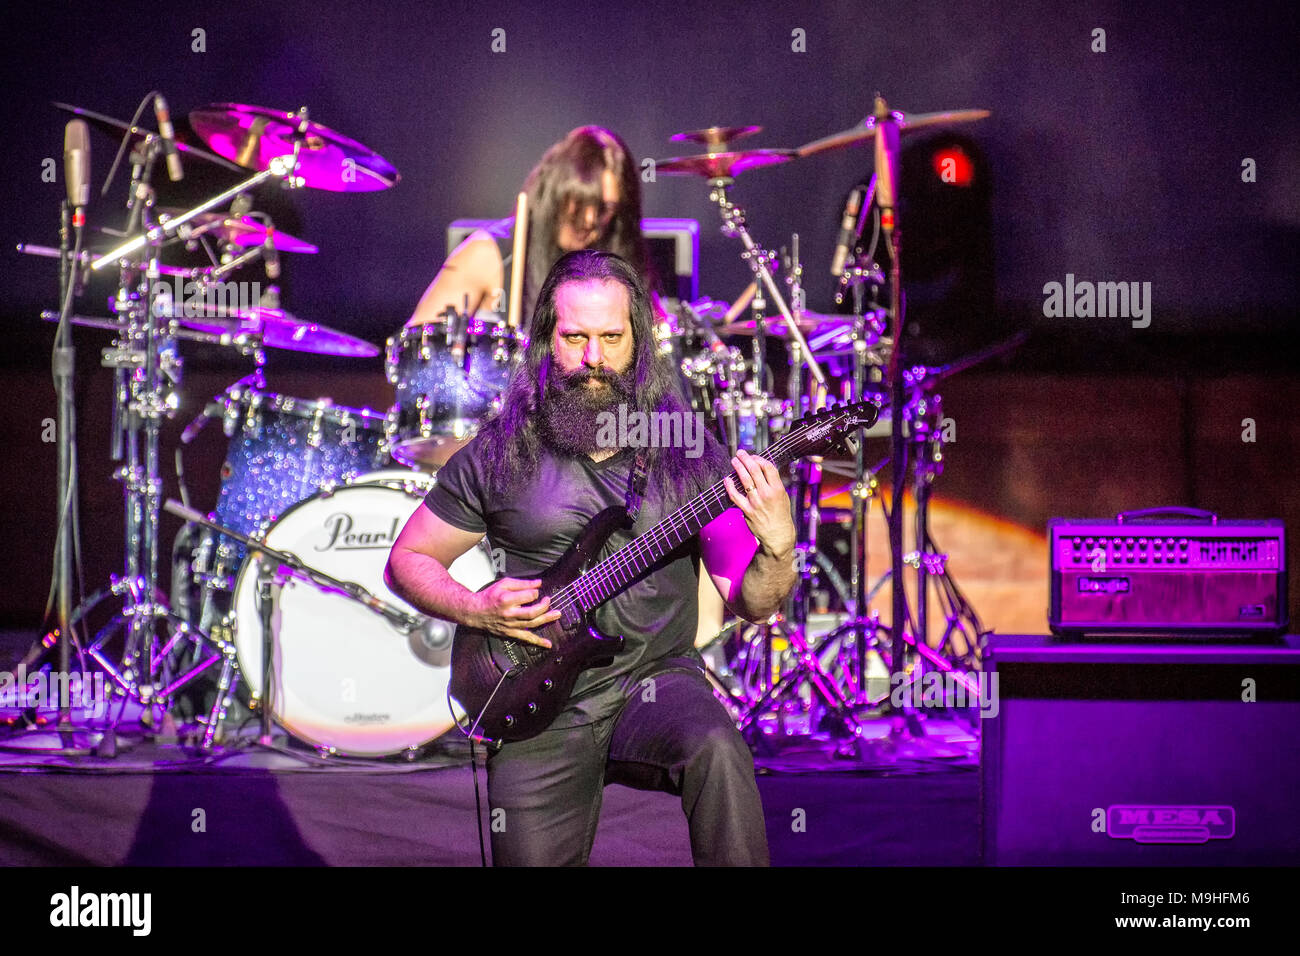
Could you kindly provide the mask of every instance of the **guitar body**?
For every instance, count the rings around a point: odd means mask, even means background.
[[[552,642],[550,650],[463,625],[456,628],[452,652],[450,691],[468,715],[469,724],[479,720],[475,735],[501,741],[524,740],[545,730],[564,708],[580,673],[590,667],[608,665],[623,646],[623,636],[603,636],[591,626],[587,616],[576,607],[536,633]],[[541,579],[539,600],[576,580],[592,564],[612,534],[625,525],[627,514],[623,507],[613,507],[599,513],[559,560],[537,577]]]

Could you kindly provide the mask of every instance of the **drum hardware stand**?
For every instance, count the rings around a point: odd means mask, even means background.
[[[928,397],[921,387],[924,369],[911,376],[902,369],[902,331],[901,236],[896,224],[897,126],[883,99],[877,96],[874,113],[877,126],[876,173],[868,187],[868,203],[873,197],[880,208],[881,224],[890,249],[889,312],[893,331],[888,368],[889,406],[892,412],[890,459],[893,491],[887,513],[892,567],[887,575],[891,583],[892,608],[888,657],[891,690],[906,679],[918,683],[927,662],[948,671],[953,665],[928,645],[928,605],[930,577],[942,575],[957,595],[945,568],[946,557],[935,552],[928,530],[928,502],[933,479],[941,472],[940,397]],[[879,645],[881,630],[876,616],[867,617],[866,570],[866,506],[875,489],[874,475],[867,473],[859,441],[853,490],[854,609],[852,621],[828,636],[827,644],[852,630],[855,648],[853,676],[859,696],[866,692],[867,625],[871,625],[872,643]],[[877,757],[888,765],[905,756],[960,756],[961,752],[935,745],[933,740],[906,739],[925,737],[914,705],[901,708],[901,720],[892,720],[886,740],[860,740],[859,757]],[[860,396],[867,393],[866,334],[861,284],[879,274],[875,262],[865,266],[856,260],[841,279],[840,302],[844,284],[852,284],[857,318],[854,331],[855,387]],[[906,433],[910,424],[916,450],[914,469],[917,551],[904,555],[902,528],[904,501],[903,490],[908,469]],[[910,563],[918,572],[917,620],[910,619],[904,582],[904,567]],[[909,675],[906,669],[906,644],[913,644],[916,664]],[[941,648],[958,627],[954,615],[950,615]],[[876,190],[878,180],[888,174],[889,189]],[[914,394],[911,402],[906,401],[905,387]],[[887,710],[894,708],[891,693]]]
[[[146,706],[146,724],[152,724],[154,703],[168,704],[172,693],[224,655],[229,666],[229,653],[212,654],[190,671],[170,681],[168,656],[185,636],[204,641],[208,638],[181,621],[176,634],[159,647],[155,622],[175,619],[158,589],[160,468],[159,443],[162,417],[176,411],[182,362],[174,350],[175,319],[160,328],[152,292],[163,271],[158,259],[161,243],[192,218],[272,178],[286,179],[297,166],[298,142],[291,158],[279,157],[265,170],[190,210],[157,226],[149,223],[146,211],[154,202],[150,173],[161,152],[161,139],[147,136],[132,152],[133,173],[129,191],[130,231],[142,226],[145,231],[89,264],[92,272],[112,262],[120,263],[120,282],[114,305],[120,324],[115,344],[103,352],[102,364],[115,370],[112,459],[124,463],[115,474],[126,488],[125,527],[126,550],[125,575],[113,579],[107,593],[126,598],[124,611],[115,619],[125,624],[125,645],[120,663],[115,665],[104,649],[115,626],[106,627],[88,650],[123,692]],[[127,258],[144,249],[141,262]],[[171,716],[164,712],[164,729]]]
[[[854,702],[843,691],[821,662],[821,654],[812,649],[807,634],[818,553],[816,544],[820,520],[819,503],[823,461],[817,457],[797,463],[792,505],[796,530],[796,556],[798,576],[795,587],[778,622],[760,626],[751,646],[760,646],[764,681],[771,680],[773,641],[778,634],[786,639],[794,650],[795,666],[769,685],[766,692],[750,703],[740,722],[740,728],[754,744],[767,745],[757,722],[760,716],[775,707],[779,728],[784,725],[784,703],[807,681],[813,696],[810,709],[820,701],[826,710],[822,720],[832,722],[833,732],[838,738],[852,740],[862,735],[862,728],[853,713]],[[799,345],[795,344],[792,348],[797,358]],[[818,728],[809,726],[810,734]]]
[[[808,643],[807,628],[816,562],[816,538],[819,521],[818,497],[821,483],[821,463],[819,459],[797,465],[794,510],[799,577],[785,612],[776,622],[759,626],[750,647],[760,646],[765,682],[771,682],[766,691],[750,703],[740,720],[740,729],[753,743],[765,744],[757,719],[775,705],[779,726],[784,718],[784,703],[806,681],[815,697],[821,700],[842,737],[854,739],[863,731],[852,712],[852,704]],[[745,247],[744,256],[760,283],[751,305],[755,321],[754,365],[762,408],[756,418],[755,447],[760,454],[771,437],[766,405],[765,288],[771,294],[789,329],[794,411],[802,410],[802,368],[806,363],[817,386],[811,410],[819,409],[826,393],[826,380],[795,318],[802,315],[801,266],[798,255],[798,236],[793,236],[788,279],[796,309],[788,308],[770,272],[776,256],[757,248],[744,225],[744,213],[725,196],[730,180],[712,180],[711,199],[719,204],[724,220],[724,234],[740,237]],[[772,682],[773,639],[782,635],[794,650],[795,666]]]
[[[817,384],[824,390],[827,386],[825,376],[774,279],[771,267],[776,255],[758,247],[746,227],[744,210],[730,201],[727,191],[735,181],[728,176],[709,180],[711,201],[717,203],[723,220],[722,232],[725,236],[739,238],[745,249],[741,256],[748,264],[758,283],[758,290],[751,305],[756,319],[756,360],[764,363],[755,370],[761,388],[765,381],[765,351],[758,345],[766,332],[762,314],[767,305],[763,297],[764,290],[770,295],[786,324],[789,334],[803,354],[809,370]],[[761,443],[755,442],[759,451],[766,449],[766,426],[760,425]]]

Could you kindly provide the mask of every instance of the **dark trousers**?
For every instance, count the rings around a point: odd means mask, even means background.
[[[604,784],[613,783],[679,794],[688,823],[694,864],[768,866],[769,860],[763,813],[749,749],[701,672],[673,669],[659,672],[619,691],[626,701],[617,715],[576,727],[551,729],[527,740],[505,744],[488,757],[488,797],[492,811],[491,844],[494,865],[586,865],[598,823]]]

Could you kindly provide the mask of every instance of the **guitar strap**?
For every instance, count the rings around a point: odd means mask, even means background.
[[[645,492],[648,475],[647,471],[648,453],[646,447],[641,447],[638,451],[629,475],[629,485],[625,501],[629,524],[635,523]]]

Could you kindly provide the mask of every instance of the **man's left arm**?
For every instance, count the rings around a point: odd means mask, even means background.
[[[741,450],[731,462],[737,474],[724,480],[728,494],[734,506],[703,528],[700,535],[701,555],[704,566],[733,612],[749,621],[762,622],[777,611],[796,583],[795,530],[791,515],[790,500],[775,466],[764,459]]]

